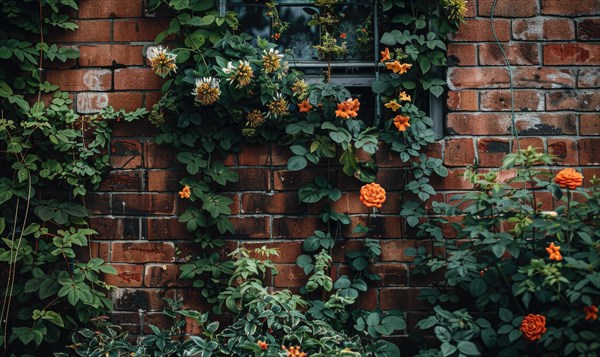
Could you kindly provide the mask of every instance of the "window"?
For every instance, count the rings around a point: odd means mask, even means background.
[[[255,37],[267,38],[280,45],[280,49],[286,49],[291,56],[290,66],[302,70],[308,82],[321,80],[329,62],[320,59],[314,46],[321,42],[321,29],[316,25],[310,26],[309,22],[319,10],[311,1],[285,0],[276,1],[277,13],[281,22],[287,22],[289,26],[282,35],[278,35],[277,19],[271,16],[268,2],[253,0],[219,0],[221,14],[227,11],[235,11],[238,15],[241,29]],[[378,75],[379,58],[380,16],[377,1],[367,0],[343,1],[338,10],[345,15],[337,25],[337,30],[345,35],[348,53],[340,58],[336,58],[331,61],[332,82],[343,85],[349,89],[353,96],[360,99],[363,118],[367,123],[369,114],[373,119],[373,124],[378,125],[383,118],[379,95],[373,94],[370,87]],[[429,113],[435,122],[434,130],[438,138],[443,137],[443,99],[431,95],[427,103],[421,103],[422,108],[429,106]]]

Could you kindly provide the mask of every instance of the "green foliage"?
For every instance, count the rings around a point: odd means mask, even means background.
[[[476,190],[454,197],[455,203],[434,205],[437,214],[444,216],[462,216],[461,222],[451,222],[443,218],[432,219],[420,227],[421,235],[431,237],[435,246],[444,247],[447,256],[436,256],[423,250],[412,251],[419,271],[425,273],[443,269],[446,283],[439,290],[425,293],[423,297],[435,305],[449,301],[460,302],[459,295],[470,294],[474,305],[461,305],[482,312],[498,311],[497,316],[486,314],[476,320],[463,310],[448,312],[436,307],[436,315],[420,322],[419,326],[425,330],[437,324],[437,329],[451,334],[435,334],[442,343],[442,355],[468,354],[461,350],[461,339],[452,337],[456,327],[449,315],[460,316],[462,336],[466,336],[483,355],[489,351],[500,351],[501,356],[535,351],[565,355],[597,354],[600,347],[598,343],[597,321],[584,310],[596,306],[600,288],[598,283],[600,255],[600,185],[597,179],[592,179],[588,189],[564,190],[554,183],[548,171],[538,165],[552,163],[552,157],[529,148],[507,156],[501,170],[512,170],[513,175],[502,180],[499,169],[482,174],[473,169],[465,175],[475,186]],[[547,330],[538,341],[528,343],[519,328],[524,317],[530,313],[545,316]],[[451,226],[457,233],[455,240],[441,237],[433,227],[444,224]],[[560,247],[561,258],[551,257],[551,244]],[[551,203],[555,210],[543,211]],[[551,193],[554,202],[546,202]]]

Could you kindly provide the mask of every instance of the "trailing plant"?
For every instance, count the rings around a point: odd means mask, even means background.
[[[470,314],[463,310],[452,312],[436,307],[436,315],[419,322],[419,327],[424,330],[434,327],[435,336],[442,342],[441,349],[428,355],[476,355],[496,352],[504,356],[522,354],[596,355],[600,347],[598,343],[597,312],[600,293],[599,269],[600,263],[600,183],[597,178],[585,178],[590,183],[587,189],[582,188],[584,177],[574,169],[564,169],[555,176],[539,165],[552,165],[553,157],[538,153],[531,148],[507,155],[501,169],[480,173],[474,168],[466,172],[466,178],[474,184],[475,190],[455,197],[452,204],[434,204],[434,210],[442,216],[420,226],[421,235],[431,237],[433,246],[442,247],[447,255],[441,256],[422,249],[412,251],[422,272],[444,271],[445,281],[435,290],[422,296],[433,304],[442,304],[447,301],[462,302],[459,306],[473,310]],[[456,233],[455,238],[442,237],[441,225],[449,225]],[[461,221],[453,223],[444,217],[462,216]],[[449,316],[459,315],[459,330]],[[473,299],[458,298],[469,294]],[[463,302],[473,301],[472,306]]]

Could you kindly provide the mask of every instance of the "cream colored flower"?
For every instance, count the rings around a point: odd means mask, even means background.
[[[283,97],[281,93],[277,93],[271,102],[267,103],[267,106],[269,110],[267,117],[273,116],[275,118],[288,113],[288,104],[287,100]]]
[[[195,89],[191,92],[195,96],[195,100],[199,102],[203,105],[211,105],[215,103],[219,98],[221,92],[220,87],[218,82],[215,78],[211,77],[204,77],[202,78],[196,79],[196,83]]]
[[[262,125],[265,121],[265,114],[259,110],[256,109],[247,114],[247,126],[252,128],[256,128]]]
[[[281,55],[278,50],[272,48],[267,51],[265,50],[262,58],[263,64],[263,69],[265,73],[270,73],[274,72],[281,67],[281,59],[284,57],[282,53]]]
[[[176,72],[177,68],[176,63],[176,55],[167,51],[167,49],[160,46],[153,46],[148,48],[147,53],[147,58],[150,62],[152,68],[156,74],[164,78],[171,72]]]
[[[235,67],[230,61],[227,65],[227,67],[222,69],[224,73],[229,75],[228,80],[231,84],[237,83],[235,88],[242,88],[248,85],[251,81],[254,76],[252,69],[248,61],[242,61]]]

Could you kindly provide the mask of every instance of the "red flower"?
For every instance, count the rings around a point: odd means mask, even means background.
[[[585,320],[597,320],[598,318],[598,307],[596,306],[585,306],[583,309],[583,310],[586,315]]]
[[[543,315],[535,314],[528,314],[523,320],[521,324],[520,329],[522,332],[525,339],[530,342],[540,339],[542,334],[546,332],[546,319]]]
[[[346,39],[347,36],[346,33],[341,33],[340,36],[340,38],[345,39]]]

